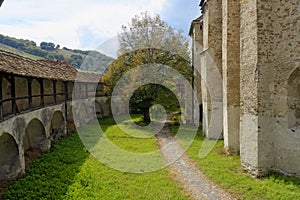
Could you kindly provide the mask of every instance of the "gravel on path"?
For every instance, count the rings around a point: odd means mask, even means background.
[[[174,155],[179,158],[169,166],[173,175],[174,179],[181,184],[186,191],[191,195],[192,199],[199,200],[205,199],[214,200],[232,200],[236,198],[211,181],[198,169],[193,161],[184,153],[182,149],[173,136],[171,136],[171,132],[166,122],[163,129],[157,134],[156,133],[156,138],[161,150],[161,153],[166,163],[170,163],[168,161],[174,160]],[[173,144],[168,146],[168,148],[162,148],[167,144]]]

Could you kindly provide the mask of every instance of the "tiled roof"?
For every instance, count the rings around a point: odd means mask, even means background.
[[[41,78],[68,81],[73,81],[78,80],[84,82],[99,82],[100,76],[99,74],[95,74],[82,72],[79,72],[74,68],[67,63],[67,61],[61,60],[57,61],[47,60],[34,60],[17,55],[6,51],[0,50],[0,71],[14,74],[24,76]]]
[[[90,83],[98,82],[102,82],[101,79],[102,75],[100,74],[91,73],[85,72],[78,72],[76,78],[76,80],[78,80],[82,82],[92,82]]]

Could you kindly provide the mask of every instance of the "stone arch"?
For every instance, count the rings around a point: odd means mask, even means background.
[[[41,155],[43,151],[47,150],[49,147],[49,141],[46,136],[46,132],[44,126],[40,120],[36,118],[30,121],[27,126],[25,130],[25,134],[23,142],[24,153],[25,157],[25,167],[29,166],[32,162],[32,161],[36,159]]]
[[[299,128],[300,130],[300,67],[297,68],[297,69],[293,71],[288,80],[288,90],[287,88],[288,95],[287,99],[288,109],[288,125],[290,129]]]
[[[15,139],[9,134],[5,133],[0,136],[0,180],[5,180],[13,178],[15,178],[22,170],[19,154],[19,149]]]
[[[98,101],[94,101],[95,111],[96,116],[98,119],[103,117],[103,111],[102,106]]]
[[[62,138],[64,135],[65,137],[65,120],[63,115],[61,111],[55,111],[52,116],[51,125],[51,138],[52,140],[56,140]]]

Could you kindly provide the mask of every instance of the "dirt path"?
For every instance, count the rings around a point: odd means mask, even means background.
[[[225,191],[217,185],[211,181],[199,170],[191,159],[184,153],[181,157],[177,156],[178,158],[174,163],[169,166],[174,177],[176,181],[178,181],[183,187],[191,196],[192,198],[197,200],[200,199],[209,199],[216,200],[221,199],[230,200],[235,199],[234,197]],[[161,147],[171,143],[170,147],[168,148],[161,149],[161,152],[166,162],[167,162],[183,151],[182,149],[176,141],[171,135],[171,131],[166,124],[163,129],[156,135],[157,141]]]

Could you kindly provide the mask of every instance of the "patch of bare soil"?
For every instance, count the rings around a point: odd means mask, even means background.
[[[4,181],[0,181],[0,199],[3,199],[4,197],[4,195],[8,188],[10,184],[10,182],[5,180]]]
[[[37,148],[29,148],[29,149],[25,151],[25,167],[26,169],[31,165],[33,161],[39,158],[42,154],[43,153],[41,149]]]
[[[74,120],[69,120],[68,125],[68,129],[70,134],[71,133],[76,131],[76,128]]]

